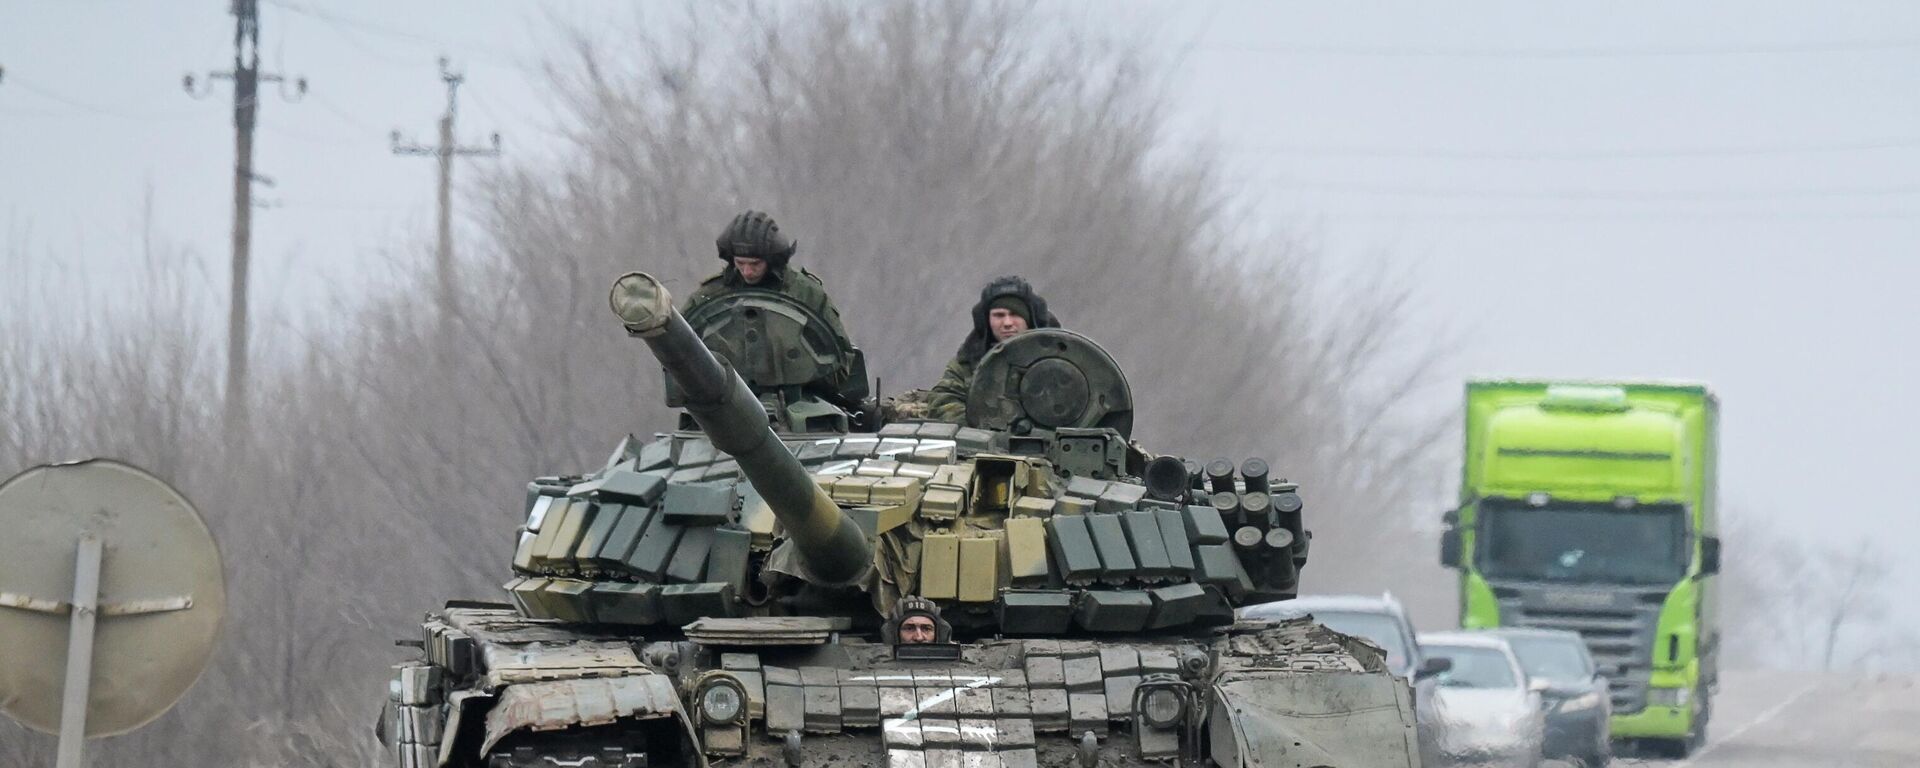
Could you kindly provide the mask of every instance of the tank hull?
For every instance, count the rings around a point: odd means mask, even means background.
[[[1310,756],[1326,764],[1417,767],[1410,689],[1385,671],[1379,649],[1306,620],[1246,623],[1202,632],[1104,642],[1077,639],[1001,638],[956,645],[941,659],[903,660],[891,646],[799,621],[696,626],[685,633],[608,634],[590,626],[527,619],[507,605],[460,604],[436,613],[424,624],[427,659],[399,667],[381,729],[397,765],[532,766],[567,759],[594,766],[723,765],[994,765],[1012,767],[1079,764],[1084,754],[1102,766],[1166,765],[1184,758],[1228,765]],[[715,718],[707,707],[706,690],[735,683],[745,695],[736,714]],[[1143,703],[1156,687],[1182,693],[1173,719]]]

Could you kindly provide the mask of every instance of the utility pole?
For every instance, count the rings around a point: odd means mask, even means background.
[[[247,395],[248,340],[248,292],[251,231],[252,186],[255,181],[272,187],[272,179],[253,173],[253,137],[258,106],[258,87],[261,82],[282,83],[282,96],[293,102],[306,93],[306,79],[296,78],[296,95],[286,95],[283,75],[259,72],[259,29],[258,0],[231,0],[230,13],[236,18],[233,69],[208,73],[208,80],[233,80],[234,88],[235,165],[234,169],[231,288],[228,363],[225,393],[225,427],[230,438],[246,434],[248,416]],[[193,74],[183,77],[183,88],[198,99],[208,91],[196,91]]]
[[[464,80],[464,75],[450,71],[448,58],[439,58],[440,74],[447,87],[447,103],[439,125],[439,140],[437,146],[422,145],[411,141],[403,142],[398,128],[389,135],[394,155],[435,156],[438,160],[436,272],[440,319],[443,329],[457,297],[454,271],[451,224],[451,181],[454,157],[458,155],[496,157],[501,153],[499,132],[492,133],[490,147],[458,146],[455,139],[455,120],[457,113],[457,90]]]

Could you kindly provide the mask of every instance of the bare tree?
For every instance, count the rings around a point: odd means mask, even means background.
[[[1720,600],[1730,663],[1743,666],[1790,669],[1899,669],[1912,667],[1911,649],[1920,644],[1911,629],[1900,627],[1889,609],[1896,594],[1891,580],[1894,563],[1889,553],[1867,538],[1848,544],[1821,544],[1759,519],[1729,515],[1728,545]]]
[[[474,184],[480,230],[451,308],[435,300],[432,273],[398,268],[390,291],[339,307],[335,329],[261,328],[250,436],[227,442],[217,429],[218,365],[205,329],[213,291],[191,257],[154,244],[131,304],[46,300],[15,303],[0,341],[0,461],[11,467],[80,454],[115,454],[157,469],[206,511],[229,567],[230,613],[213,666],[195,690],[157,726],[100,744],[100,761],[147,764],[368,765],[380,759],[369,735],[397,637],[414,637],[420,612],[449,597],[498,596],[527,479],[596,467],[623,432],[649,433],[669,423],[657,375],[604,309],[611,277],[643,267],[683,292],[720,265],[709,243],[730,215],[746,206],[772,210],[801,243],[799,262],[823,277],[889,390],[930,385],[965,333],[977,286],[1003,272],[1027,275],[1068,323],[1106,345],[1134,380],[1140,440],[1159,452],[1264,457],[1307,492],[1317,535],[1309,579],[1323,589],[1377,585],[1427,555],[1406,514],[1432,480],[1424,465],[1446,424],[1407,408],[1408,394],[1425,382],[1423,354],[1398,364],[1386,352],[1407,341],[1406,290],[1388,273],[1337,286],[1305,242],[1261,232],[1219,184],[1216,158],[1163,141],[1169,102],[1160,62],[1143,47],[1098,42],[1029,4],[928,2],[687,7],[681,15],[598,37],[581,33],[550,68],[569,145],[551,164],[514,166]],[[0,731],[0,741],[44,763],[43,742]]]
[[[1822,670],[1834,670],[1835,651],[1840,645],[1843,629],[1880,622],[1886,615],[1885,580],[1891,570],[1885,553],[1877,550],[1869,540],[1862,539],[1851,551],[1829,548],[1826,553],[1836,558],[1829,561],[1828,599],[1816,607],[1820,630],[1819,639]]]

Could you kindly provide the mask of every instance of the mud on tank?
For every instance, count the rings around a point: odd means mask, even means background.
[[[1193,462],[1149,454],[1131,440],[1132,400],[1124,374],[1095,342],[1063,329],[1032,330],[998,345],[979,363],[965,425],[901,419],[867,395],[863,358],[811,311],[773,292],[744,290],[681,316],[655,278],[635,272],[617,281],[610,302],[628,332],[643,341],[667,373],[669,403],[685,409],[676,429],[644,442],[628,436],[598,470],[530,482],[504,603],[453,601],[423,622],[422,657],[396,666],[377,733],[399,767],[814,766],[1418,766],[1410,692],[1373,646],[1306,620],[1235,623],[1235,606],[1292,597],[1310,548],[1297,486],[1273,478],[1262,460]],[[887,618],[905,595],[938,605],[936,643],[899,645]]]

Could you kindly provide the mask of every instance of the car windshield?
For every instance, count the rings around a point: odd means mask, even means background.
[[[1581,505],[1571,504],[1542,507],[1490,504],[1484,508],[1478,534],[1478,567],[1488,578],[1596,584],[1672,584],[1684,575],[1688,559],[1684,508],[1677,505],[1645,505],[1625,510],[1600,504]]]
[[[1317,620],[1335,631],[1364,638],[1380,646],[1386,651],[1388,668],[1404,676],[1408,673],[1409,655],[1400,623],[1391,614],[1353,611],[1311,610],[1311,615]]]
[[[1473,646],[1424,645],[1422,650],[1430,656],[1451,659],[1452,667],[1438,676],[1439,685],[1446,687],[1490,689],[1519,687],[1506,655],[1497,649]]]
[[[1591,677],[1593,672],[1578,638],[1534,637],[1509,637],[1508,640],[1528,676],[1555,682],[1577,682]]]

